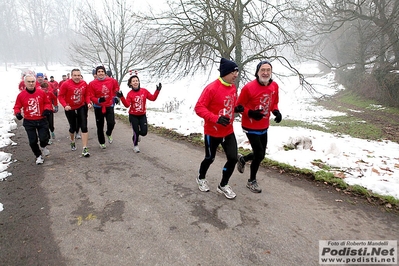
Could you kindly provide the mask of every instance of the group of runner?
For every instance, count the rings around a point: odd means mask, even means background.
[[[43,73],[30,73],[25,75],[19,86],[20,90],[14,106],[14,113],[18,120],[23,120],[23,125],[27,132],[30,146],[36,157],[36,164],[43,164],[44,158],[50,154],[47,147],[55,137],[54,128],[54,113],[58,112],[58,104],[62,105],[69,124],[70,146],[72,152],[76,150],[76,139],[80,129],[82,142],[82,157],[89,157],[88,142],[88,110],[93,108],[94,112],[97,130],[97,137],[101,148],[106,149],[106,138],[110,145],[113,141],[112,134],[115,124],[114,106],[120,99],[124,106],[129,108],[129,119],[131,123],[133,134],[133,150],[137,153],[141,152],[138,146],[139,136],[147,135],[146,98],[155,102],[162,87],[161,82],[156,87],[156,91],[153,95],[145,89],[140,87],[140,82],[137,75],[131,76],[127,85],[132,89],[125,98],[119,87],[118,81],[108,75],[113,75],[102,66],[97,66],[93,72],[94,79],[87,84],[83,79],[80,69],[73,69],[70,74],[63,76],[63,80],[57,85],[52,75],[49,82]],[[104,133],[105,124],[106,128]]]

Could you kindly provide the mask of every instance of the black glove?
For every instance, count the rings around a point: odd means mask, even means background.
[[[250,110],[248,111],[248,115],[249,117],[254,119],[258,121],[262,119],[264,116],[265,115],[261,112],[264,110],[261,109],[257,109],[259,110]]]
[[[235,107],[234,110],[235,113],[240,113],[244,112],[244,107],[241,105],[239,105]]]
[[[156,90],[160,91],[162,89],[162,85],[160,82],[159,85],[156,86]]]
[[[124,97],[123,92],[122,91],[118,91],[117,93],[116,91],[116,96],[120,98],[123,97]]]
[[[119,98],[118,97],[114,97],[114,102],[115,104],[119,104]]]
[[[22,117],[21,113],[18,113],[17,112],[16,117],[18,120],[22,120],[23,119],[23,115]]]
[[[229,125],[230,121],[230,118],[226,116],[220,116],[217,121],[217,123],[222,125],[225,126]]]
[[[51,111],[47,109],[43,111],[42,116],[43,116],[47,117],[51,115],[52,111]]]
[[[54,106],[54,113],[57,113],[58,111],[58,106]]]
[[[280,123],[282,119],[282,116],[279,110],[273,110],[272,112],[274,116],[275,114],[275,119],[273,120],[277,123]]]
[[[101,103],[105,102],[106,98],[105,100],[105,97],[100,97],[98,100],[99,103]]]

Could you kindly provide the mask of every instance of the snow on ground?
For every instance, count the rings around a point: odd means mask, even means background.
[[[290,165],[315,171],[321,170],[314,162],[322,162],[332,168],[336,169],[336,173],[344,173],[344,181],[351,185],[357,184],[381,195],[389,195],[399,199],[399,144],[387,140],[381,141],[375,141],[365,140],[343,135],[337,135],[304,128],[291,128],[278,126],[272,120],[269,130],[269,141],[266,156],[270,159]],[[172,129],[179,133],[186,135],[193,133],[203,133],[203,121],[193,111],[196,102],[204,87],[210,82],[217,78],[218,72],[214,70],[211,74],[207,73],[201,74],[174,82],[166,80],[158,80],[144,73],[139,73],[141,81],[141,87],[146,88],[153,94],[157,82],[162,82],[163,88],[156,102],[147,101],[147,114],[149,123],[154,125]],[[311,95],[305,90],[300,87],[297,77],[274,77],[280,87],[280,100],[279,107],[284,119],[300,120],[321,125],[331,117],[345,114],[325,109],[315,105],[317,98],[326,95],[333,95],[343,88],[333,82],[333,72],[326,75],[314,77],[308,79],[315,87],[319,93]],[[18,84],[23,66],[11,67],[6,72],[3,66],[0,70],[0,78],[3,82],[3,91],[0,100],[0,148],[10,145],[16,145],[12,139],[16,125],[13,114],[13,105],[18,92]],[[51,66],[52,70],[48,71],[42,68],[29,68],[37,72],[42,72],[49,76],[53,75],[57,81],[61,81],[61,75],[69,72],[74,67],[60,66]],[[5,153],[0,150],[0,181],[13,174],[6,170],[12,161],[12,154]],[[234,124],[235,131],[239,147],[250,148],[248,141],[240,126],[238,119]],[[302,66],[309,74],[317,74],[318,70],[315,66],[307,64]],[[297,149],[285,150],[284,146],[299,142]],[[92,80],[91,72],[81,72],[87,82]],[[120,85],[125,96],[129,90],[125,81]],[[118,106],[116,113],[128,114],[124,108]],[[273,72],[283,71],[278,65],[273,63]],[[311,149],[307,144],[311,140]],[[28,145],[27,142],[18,145]],[[0,202],[0,212],[3,207]]]

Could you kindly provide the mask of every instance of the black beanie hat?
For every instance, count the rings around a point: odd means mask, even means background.
[[[98,70],[102,69],[104,72],[105,74],[106,72],[106,70],[104,66],[97,66],[96,69],[96,73],[95,71],[96,75],[98,72]]]
[[[229,59],[221,58],[219,72],[220,70],[220,77],[223,77],[231,73],[232,72],[237,71],[239,70],[237,64],[233,61],[227,60]]]

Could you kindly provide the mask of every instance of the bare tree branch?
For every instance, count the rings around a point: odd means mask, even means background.
[[[284,49],[296,49],[296,41],[300,39],[300,35],[296,31],[294,26],[289,24],[295,19],[289,15],[293,12],[288,4],[274,5],[265,0],[258,1],[240,0],[228,1],[218,0],[192,1],[179,0],[175,2],[169,2],[169,10],[158,14],[153,14],[142,16],[142,20],[148,23],[158,37],[153,39],[156,42],[149,42],[156,52],[150,60],[158,62],[153,70],[159,75],[165,74],[172,75],[177,78],[195,73],[219,62],[221,56],[235,60],[241,71],[240,79],[249,80],[253,75],[253,70],[247,70],[246,66],[251,63],[266,59],[272,60],[277,58]]]
[[[138,22],[130,6],[123,0],[102,1],[102,10],[98,10],[98,2],[94,6],[90,1],[86,0],[86,5],[77,11],[77,15],[80,23],[74,33],[79,37],[78,41],[73,42],[71,48],[71,54],[72,60],[83,68],[91,68],[99,64],[103,65],[112,70],[116,78],[120,84],[131,69],[140,70],[143,66],[144,58],[142,54],[146,47],[144,43],[146,35],[146,33],[143,29],[143,24]]]

